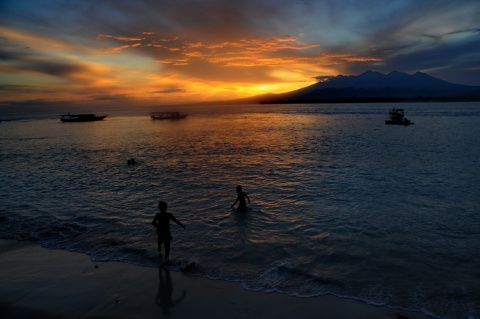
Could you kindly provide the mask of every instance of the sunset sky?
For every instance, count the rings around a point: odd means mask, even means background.
[[[0,0],[0,106],[36,101],[68,101],[78,103],[150,105],[233,99],[268,93],[287,92],[313,84],[316,80],[338,75],[355,75],[370,70],[388,73],[394,70],[411,74],[420,71],[454,83],[480,86],[480,1],[476,0],[361,0],[41,0]]]

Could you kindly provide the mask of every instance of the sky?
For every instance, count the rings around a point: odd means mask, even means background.
[[[410,74],[420,71],[453,83],[480,86],[480,0],[474,0],[231,0],[0,0],[0,106],[25,103],[68,102],[82,104],[156,105],[237,99],[267,93],[281,93],[295,90],[338,75],[357,75],[369,70],[385,73],[398,71]]]

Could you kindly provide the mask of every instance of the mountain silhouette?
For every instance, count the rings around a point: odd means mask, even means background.
[[[281,94],[272,94],[259,97],[261,103],[310,103],[333,102],[385,102],[408,101],[480,101],[480,87],[455,84],[436,78],[424,73],[418,72],[411,75],[396,71],[386,74],[373,71],[367,71],[357,76],[337,76],[301,89]]]

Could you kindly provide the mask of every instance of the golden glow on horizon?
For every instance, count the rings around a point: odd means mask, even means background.
[[[89,46],[67,39],[60,40],[2,27],[0,31],[11,44],[10,49],[17,57],[17,63],[0,65],[0,72],[10,75],[8,85],[16,90],[7,91],[0,97],[3,101],[36,99],[55,100],[117,102],[122,99],[129,100],[171,103],[217,100],[229,100],[270,93],[281,93],[296,90],[315,83],[313,77],[317,75],[335,75],[339,73],[334,66],[345,61],[381,61],[377,58],[347,54],[320,54],[316,51],[321,44],[303,42],[292,36],[282,36],[263,39],[244,39],[214,43],[193,41],[180,37],[161,37],[147,30],[136,37],[129,37],[98,34]]]

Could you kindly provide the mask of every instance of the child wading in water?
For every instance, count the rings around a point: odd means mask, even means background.
[[[161,257],[161,246],[164,242],[165,252],[165,257],[168,262],[170,250],[170,245],[172,238],[170,230],[170,220],[174,221],[184,229],[186,227],[171,214],[166,212],[167,208],[167,202],[160,201],[158,205],[160,212],[156,214],[152,222],[153,226],[156,227],[157,238],[158,248],[158,253]]]
[[[247,194],[242,191],[242,186],[238,185],[236,188],[237,194],[237,198],[234,204],[232,204],[231,209],[238,201],[239,203],[238,210],[246,210],[246,202],[245,198],[249,199],[248,200],[248,203],[250,203],[250,200]]]

